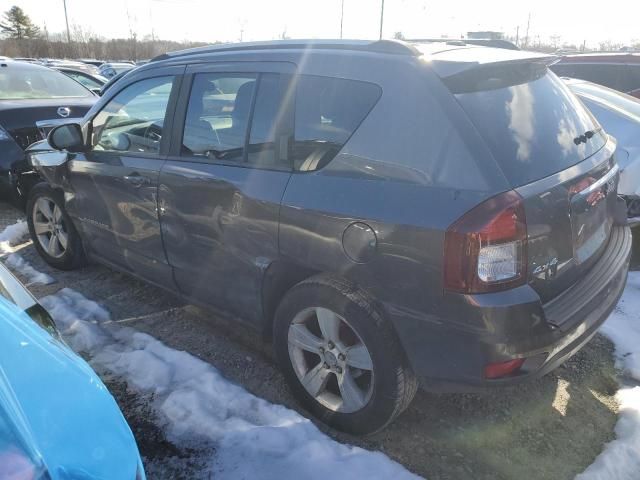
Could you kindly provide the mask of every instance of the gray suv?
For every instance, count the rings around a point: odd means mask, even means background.
[[[208,47],[163,55],[124,76],[100,100],[81,123],[57,127],[46,141],[31,147],[30,161],[47,182],[32,189],[26,212],[32,237],[44,260],[61,269],[79,268],[88,258],[129,273],[254,326],[273,342],[275,353],[294,394],[309,411],[333,427],[357,434],[380,430],[407,407],[419,386],[434,391],[463,391],[510,384],[541,376],[559,365],[587,343],[615,305],[625,285],[631,241],[623,204],[618,200],[615,143],[548,67],[549,56],[475,46],[413,45],[398,42],[288,41]]]

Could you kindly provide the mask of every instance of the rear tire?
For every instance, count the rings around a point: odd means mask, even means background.
[[[368,296],[344,280],[322,275],[305,280],[295,286],[287,293],[276,311],[274,325],[274,347],[277,360],[296,399],[316,417],[336,429],[354,434],[371,434],[382,429],[396,418],[409,405],[417,390],[417,380],[407,364],[404,353],[393,329],[380,310]]]
[[[50,265],[61,270],[71,270],[79,268],[86,264],[86,259],[80,237],[64,207],[64,200],[62,192],[52,189],[47,183],[39,183],[30,190],[26,208],[26,214],[30,235],[36,249],[42,258]]]

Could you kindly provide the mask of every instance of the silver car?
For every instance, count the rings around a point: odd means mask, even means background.
[[[597,119],[600,124],[608,133],[616,138],[618,142],[617,159],[621,172],[618,189],[618,193],[626,200],[628,208],[628,215],[632,224],[640,223],[640,99],[594,83],[582,80],[565,78],[565,81],[569,87],[582,101]]]

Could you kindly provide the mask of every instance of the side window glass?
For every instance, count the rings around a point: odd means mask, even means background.
[[[629,92],[635,90],[640,89],[640,65],[625,65],[625,69],[624,73],[621,77],[621,81],[620,90],[625,92]]]
[[[581,65],[581,70],[579,73],[578,77],[589,81],[615,89],[619,89],[619,81],[622,65],[593,64],[589,64],[587,65]]]
[[[113,98],[94,119],[92,123],[92,143],[94,151],[101,151],[147,153],[159,153],[160,143],[163,133],[163,124],[173,83],[175,76],[166,76],[142,80],[127,87]]]
[[[256,76],[249,74],[229,74],[207,73],[195,75],[192,86],[186,115],[181,152],[182,156],[203,158],[215,161],[242,162],[249,118],[256,85]]]
[[[290,110],[283,100],[285,93],[285,88],[281,82],[281,75],[268,73],[260,75],[251,125],[247,156],[247,162],[251,165],[267,168],[279,168],[290,169],[290,164],[286,156],[280,152],[280,142],[278,137],[282,132],[282,127],[289,122]],[[284,150],[286,150],[286,142],[283,142]]]
[[[378,100],[381,94],[380,86],[364,82],[332,78],[302,75],[298,78],[295,113],[295,128],[294,139],[291,143],[291,154],[295,170],[304,171],[312,171],[321,168],[331,161],[358,127]]]

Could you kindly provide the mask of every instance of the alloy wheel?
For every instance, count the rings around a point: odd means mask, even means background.
[[[288,336],[288,345],[289,355],[294,371],[305,390],[322,405],[332,411],[342,413],[353,413],[365,407],[373,394],[374,374],[373,364],[369,350],[356,332],[343,317],[328,309],[319,307],[306,308],[295,316],[289,327]]]
[[[61,258],[67,250],[69,238],[61,208],[51,199],[46,197],[41,197],[36,200],[33,208],[32,217],[34,230],[38,241],[40,245],[48,255],[54,258]]]

